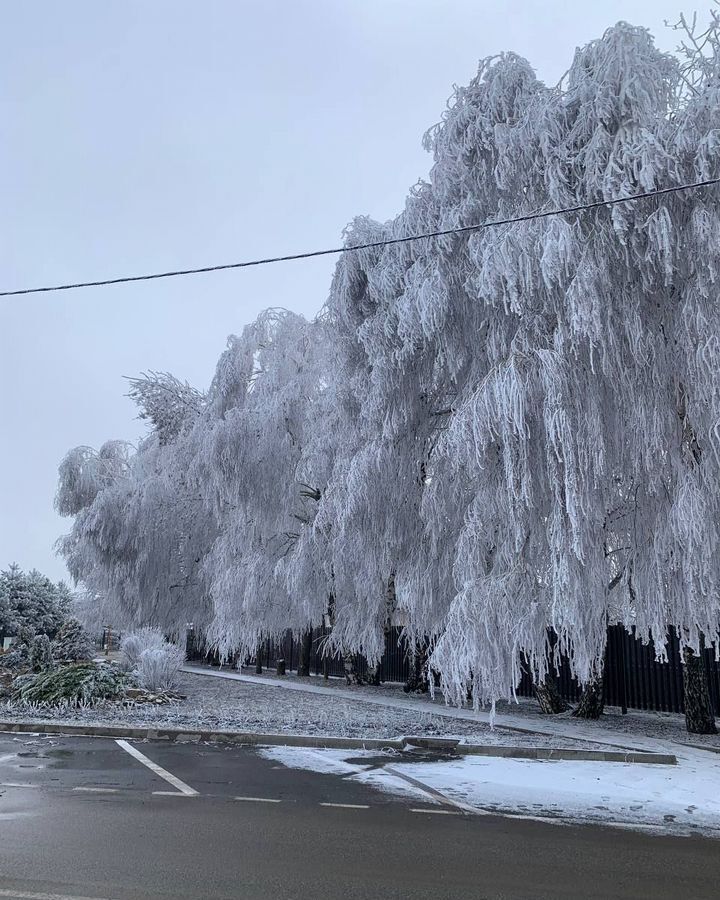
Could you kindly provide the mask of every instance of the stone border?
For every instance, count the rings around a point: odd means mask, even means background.
[[[608,751],[581,749],[562,749],[466,744],[454,739],[408,736],[392,739],[370,738],[348,738],[336,736],[266,734],[253,732],[209,731],[190,732],[186,730],[96,725],[80,725],[38,722],[0,722],[0,733],[32,733],[68,735],[195,743],[202,742],[235,743],[249,745],[274,745],[317,748],[356,749],[391,749],[402,750],[409,747],[418,747],[458,755],[475,755],[488,757],[563,761],[595,761],[671,765],[677,765],[676,755],[638,751]]]

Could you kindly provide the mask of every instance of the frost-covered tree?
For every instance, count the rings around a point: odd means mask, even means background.
[[[135,451],[113,441],[97,454],[79,447],[62,463],[58,509],[75,520],[62,548],[74,575],[115,603],[132,622],[171,628],[191,619],[224,655],[251,653],[261,639],[291,628],[299,634],[328,611],[334,623],[328,648],[378,659],[394,609],[402,610],[407,637],[418,647],[430,639],[430,661],[449,700],[480,703],[512,696],[525,665],[546,697],[561,654],[584,685],[599,683],[609,622],[633,628],[662,655],[670,627],[680,635],[690,685],[699,683],[695,664],[703,643],[717,642],[720,617],[720,420],[717,190],[692,190],[415,241],[352,249],[357,246],[561,208],[595,204],[720,175],[720,47],[717,19],[705,35],[692,33],[679,56],[658,52],[647,30],[620,23],[577,53],[563,81],[552,89],[538,80],[529,63],[510,52],[483,61],[469,86],[457,89],[440,123],[425,136],[434,161],[428,181],[415,185],[400,216],[383,224],[362,217],[351,223],[324,309],[312,323],[284,310],[268,310],[229,343],[206,397],[168,375],[153,373],[132,382],[131,394],[154,429]],[[687,722],[696,731],[715,727],[697,706]]]
[[[490,700],[512,691],[524,653],[541,680],[557,652],[563,650],[583,683],[597,676],[602,657],[612,588],[626,599],[616,606],[617,618],[662,649],[669,624],[677,626],[686,644],[697,651],[702,632],[716,635],[720,613],[716,575],[708,559],[715,552],[718,472],[716,458],[717,380],[707,366],[715,325],[698,333],[708,322],[716,261],[704,232],[715,213],[711,195],[698,192],[614,207],[574,217],[556,217],[484,231],[468,241],[474,267],[468,281],[484,309],[485,344],[462,391],[436,461],[428,524],[432,534],[448,525],[438,514],[458,506],[455,490],[466,479],[474,485],[459,532],[454,567],[457,592],[433,658],[448,690],[460,699],[471,682],[476,696]],[[712,97],[675,108],[679,69],[672,58],[657,51],[646,31],[621,24],[577,54],[563,91],[541,96],[507,128],[502,145],[525,175],[510,202],[517,215],[544,196],[555,205],[572,205],[709,177],[702,140],[690,143],[686,132],[701,126],[694,105],[703,107],[704,127],[714,127]],[[560,638],[554,647],[548,643],[548,627]],[[497,167],[494,176],[498,191],[504,187]],[[502,215],[508,206],[486,212]]]
[[[76,618],[68,617],[58,631],[51,646],[51,656],[54,663],[65,663],[91,660],[95,654],[95,649],[90,635]]]
[[[9,590],[4,578],[0,578],[0,638],[9,635],[14,626]]]
[[[177,438],[189,418],[194,418],[200,415],[204,402],[204,395],[187,383],[181,381],[169,373],[151,371],[138,378],[129,378],[131,388],[128,395],[141,407],[139,417],[151,423],[161,445]]]
[[[196,453],[190,474],[199,491],[211,505],[218,521],[218,536],[205,563],[213,605],[213,620],[208,636],[223,654],[251,653],[265,637],[278,634],[290,626],[299,633],[320,620],[326,604],[327,589],[318,570],[300,586],[296,567],[290,576],[286,570],[301,538],[301,532],[313,520],[319,490],[311,464],[300,467],[310,439],[330,445],[335,436],[322,419],[319,404],[327,376],[320,362],[325,356],[327,333],[322,322],[312,323],[284,310],[268,310],[230,342],[220,361],[208,397],[207,414],[195,429]]]
[[[56,507],[61,514],[74,516],[72,531],[58,543],[72,576],[114,609],[120,625],[160,624],[169,631],[181,631],[188,621],[204,622],[208,591],[202,577],[202,562],[215,537],[215,522],[202,497],[197,496],[187,477],[190,450],[189,436],[202,408],[202,396],[166,375],[134,380],[132,394],[140,406],[140,415],[152,422],[152,429],[136,450],[123,442],[108,442],[97,454],[85,447],[71,451],[61,464]],[[180,386],[175,396],[157,386]]]
[[[2,656],[2,665],[11,668],[30,666],[38,671],[52,665],[52,643],[62,631],[69,617],[73,596],[63,581],[56,584],[36,570],[26,572],[13,563],[8,569],[0,572],[0,636],[9,636],[13,638],[10,650]]]
[[[32,635],[39,634],[47,635],[50,639],[54,638],[68,615],[73,595],[63,581],[56,584],[36,570],[25,572],[16,564],[12,564],[7,569],[0,572],[0,633],[10,636],[16,636],[22,627]]]

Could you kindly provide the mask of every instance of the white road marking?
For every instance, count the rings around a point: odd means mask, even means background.
[[[434,808],[411,808],[409,812],[416,813],[438,814],[441,815],[460,815],[460,811]]]
[[[148,768],[155,774],[162,778],[176,788],[179,793],[184,796],[198,796],[199,792],[194,789],[178,778],[154,762],[126,741],[121,739],[116,739],[116,743],[124,750]],[[173,794],[175,792],[167,792],[155,791],[154,794],[164,795]]]
[[[111,898],[98,898],[100,897],[91,898],[82,896],[51,893],[26,892],[18,890],[14,890],[0,889],[0,897],[7,897],[13,900],[111,900]]]
[[[370,809],[369,805],[361,804],[332,803],[330,802],[321,802],[319,805],[326,807],[344,808],[351,809]]]
[[[461,811],[471,813],[475,815],[492,815],[493,813],[452,798],[427,784],[390,766],[384,766],[383,771],[399,778],[412,785],[418,790],[433,800],[442,804],[452,806]]]
[[[82,786],[73,787],[73,791],[82,792],[107,793],[117,793],[119,789],[115,788],[102,787]]]
[[[153,791],[152,794],[154,796],[164,796],[182,798],[192,798],[200,796],[199,792],[195,791],[192,793],[180,793],[176,791]]]
[[[268,798],[252,797],[240,796],[236,796],[233,800],[240,801],[252,802],[271,803],[279,803],[282,801],[279,799]]]
[[[0,783],[0,787],[19,788],[39,788],[40,786],[36,784],[32,783],[22,783],[8,782],[6,783]]]

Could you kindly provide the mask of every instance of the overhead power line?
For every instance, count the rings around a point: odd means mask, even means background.
[[[231,263],[90,281],[5,291],[0,291],[0,297],[42,293],[154,280],[234,269],[238,269],[345,253],[433,238],[465,233],[559,215],[584,211],[720,184],[720,177],[653,190],[631,195],[567,207],[533,212],[510,218],[490,220],[481,223],[345,246]]]

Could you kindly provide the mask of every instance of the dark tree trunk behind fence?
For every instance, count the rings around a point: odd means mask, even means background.
[[[344,668],[347,685],[362,685],[363,681],[362,677],[356,666],[356,659],[355,654],[346,654],[344,657]]]
[[[602,676],[592,680],[584,687],[577,706],[572,714],[575,717],[590,719],[599,719],[603,713],[604,709],[604,680]]]
[[[376,665],[368,667],[366,678],[367,684],[375,686],[379,686],[381,683],[381,664],[379,661]]]
[[[309,677],[311,661],[313,634],[312,629],[307,629],[301,636],[299,643],[299,653],[297,675],[304,677]]]
[[[542,683],[535,683],[534,687],[536,696],[542,712],[545,714],[556,714],[564,712],[569,709],[569,705],[562,697],[559,692],[555,676],[549,672]]]
[[[683,673],[684,701],[687,732],[697,734],[716,734],[717,730],[714,718],[702,652],[698,656],[690,647],[684,647],[683,653],[684,662]]]
[[[413,655],[410,673],[408,679],[405,683],[403,688],[406,693],[414,692],[419,693],[424,693],[428,692],[430,688],[427,673],[428,647],[424,642]]]

